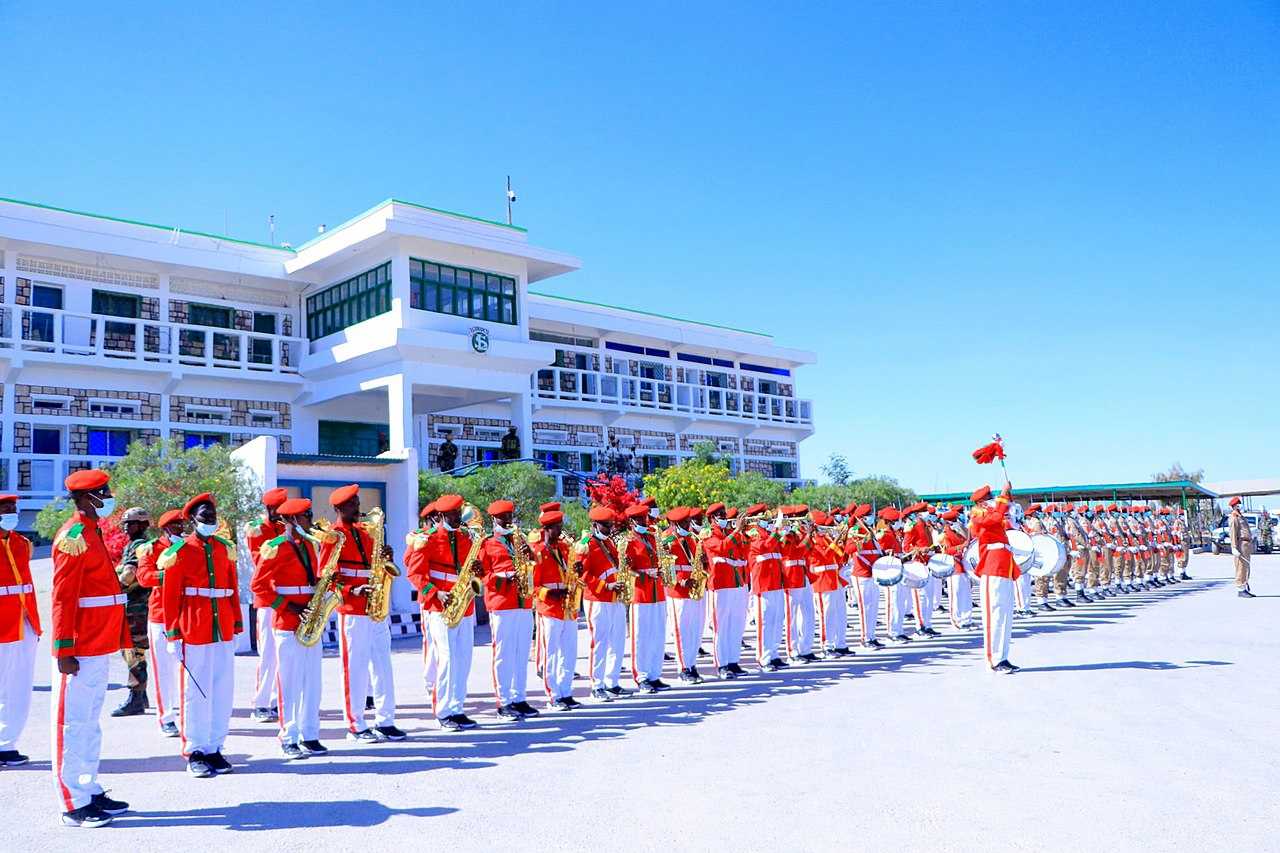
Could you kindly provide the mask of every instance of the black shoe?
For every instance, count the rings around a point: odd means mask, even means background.
[[[664,652],[663,657],[664,662],[669,662],[675,660],[672,654]]]
[[[605,688],[595,688],[590,692],[591,697],[596,700],[605,702],[609,702],[613,701],[613,696]]]
[[[350,741],[361,743],[375,744],[381,742],[381,738],[376,733],[370,729],[366,729],[362,731],[353,733],[349,732],[346,737]]]
[[[1090,603],[1094,600],[1082,589],[1076,591],[1075,596],[1077,601],[1086,603]]]
[[[161,725],[161,732],[163,736],[172,738],[180,736],[180,732],[176,724],[172,722],[168,722]]]
[[[114,816],[128,811],[129,805],[127,802],[116,800],[109,797],[104,793],[94,794],[91,801],[91,805],[106,814]]]
[[[1059,609],[1064,608],[1074,608],[1075,604],[1064,595],[1060,597],[1055,601]]]
[[[800,656],[801,660],[807,663],[812,663],[817,662],[821,659],[815,654],[811,652]]]
[[[942,633],[930,627],[923,629],[923,630],[926,635],[932,637],[938,637],[942,636]]]
[[[512,705],[503,705],[498,708],[497,712],[499,717],[517,720],[523,719],[524,715]]]
[[[568,698],[561,698],[557,699],[553,699],[550,703],[550,706],[558,710],[568,711],[573,710],[573,705],[569,703]]]
[[[300,746],[308,753],[312,755],[321,755],[325,754],[329,751],[319,740],[312,739],[300,741]]]
[[[464,714],[454,715],[456,720],[463,729],[472,729],[478,727],[478,723],[473,719]]]
[[[890,643],[897,645],[903,645],[908,644],[912,641],[910,638],[904,635],[896,635],[888,638]]]
[[[764,668],[765,672],[778,672],[783,668],[781,662],[781,661],[775,659],[766,664]]]
[[[374,710],[375,706],[373,697],[367,695],[365,705],[365,710]]]
[[[273,723],[278,722],[278,714],[273,708],[257,708],[252,711],[250,716],[253,721],[263,723]]]
[[[464,728],[457,722],[456,716],[450,716],[448,717],[438,719],[438,723],[443,730],[450,731],[460,731]]]
[[[885,644],[878,639],[874,638],[870,642],[864,644],[866,647],[878,650],[884,648]]]
[[[1002,674],[1011,674],[1017,670],[1007,661],[1002,661],[993,667],[993,671]]]
[[[1043,601],[1039,606],[1040,611],[1052,612],[1058,609],[1051,605],[1048,601]]]
[[[221,775],[231,773],[234,769],[232,764],[225,759],[220,752],[209,753],[205,755],[205,760],[212,768],[216,774]]]
[[[836,655],[841,657],[846,656],[852,656],[856,654],[850,647],[838,647],[833,651]]]
[[[407,735],[404,731],[393,725],[376,727],[376,731],[385,739],[389,741],[403,741],[407,739]]]
[[[1007,668],[1010,673],[1016,673],[1020,671],[1020,667],[1013,665],[1010,661],[1006,660],[1003,663]]]
[[[1178,577],[1180,581],[1188,581],[1192,579],[1190,575],[1183,571]]]
[[[212,777],[216,774],[214,769],[204,754],[200,752],[192,752],[189,757],[187,770],[190,775],[195,778],[208,778]]]
[[[717,674],[720,679],[725,680],[731,680],[735,679],[739,676],[726,666],[722,666],[717,669]]]
[[[680,671],[677,676],[682,683],[693,683],[692,669],[687,668]]]
[[[29,760],[28,756],[22,754],[15,750],[9,750],[0,752],[0,766],[19,766],[27,764]]]
[[[697,657],[708,657],[711,655],[706,650],[701,647],[699,647],[697,651]]]
[[[690,683],[695,684],[700,684],[704,682],[704,678],[700,674],[695,666],[689,669]]]
[[[655,679],[651,682],[659,691],[663,691],[671,689],[670,685],[664,682],[660,679]]]
[[[623,688],[620,686],[616,686],[605,689],[609,694],[616,698],[624,698],[633,695],[633,691]]]
[[[1245,598],[1253,598],[1257,597],[1246,588],[1239,591],[1238,593],[1238,597]]]
[[[584,704],[571,695],[564,698],[564,701],[572,708],[577,708],[584,707]]]
[[[125,701],[111,712],[110,717],[123,717],[144,714],[147,709],[147,702],[145,692],[131,691]]]
[[[113,819],[111,815],[99,809],[91,803],[85,806],[66,812],[62,813],[62,822],[65,826],[88,828],[95,828],[109,825]]]
[[[735,662],[736,663],[729,664],[727,668],[736,675],[740,676],[748,674],[746,670],[742,668],[740,664]]]
[[[309,753],[305,751],[298,745],[294,743],[284,743],[281,747],[282,753],[286,760],[301,760],[309,758]]]
[[[511,707],[520,713],[527,717],[534,717],[538,716],[540,712],[526,701],[523,700],[518,702],[512,703]]]
[[[639,691],[646,694],[655,694],[659,692],[659,690],[654,681],[648,680],[643,680],[638,683]]]

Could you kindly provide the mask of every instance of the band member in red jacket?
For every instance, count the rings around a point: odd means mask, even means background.
[[[232,765],[220,754],[228,732],[234,694],[234,636],[242,631],[235,543],[215,535],[218,527],[216,504],[211,494],[204,493],[191,498],[182,509],[185,517],[191,520],[195,531],[168,546],[157,560],[157,568],[165,574],[162,591],[168,651],[182,661],[183,677],[180,689],[182,752],[188,760],[188,773],[199,779],[232,772]]]
[[[910,590],[904,583],[900,582],[885,590],[886,610],[886,621],[888,625],[889,641],[896,645],[903,645],[911,642],[910,638],[906,636],[904,626],[905,613],[911,602]],[[900,537],[901,525],[901,514],[897,508],[890,506],[881,509],[878,514],[880,520],[876,530],[876,542],[878,550],[884,555],[901,557],[904,553],[904,546]]]
[[[846,540],[845,550],[852,562],[852,586],[858,612],[859,624],[859,642],[865,648],[882,648],[883,644],[876,637],[879,612],[880,588],[872,576],[872,566],[880,554],[872,524],[865,519],[873,510],[869,503],[848,508],[851,528]]]
[[[695,560],[702,561],[703,557],[699,555],[698,541],[691,528],[692,513],[689,507],[674,507],[666,513],[669,526],[662,539],[664,548],[674,557],[675,583],[665,585],[665,591],[670,604],[671,618],[674,634],[674,646],[681,682],[701,684],[703,680],[696,668],[697,654],[703,627],[706,621],[705,598],[695,600],[689,596]]]
[[[823,528],[830,529],[835,521],[830,514],[815,509],[811,514],[811,520],[816,529],[811,538],[808,556],[808,570],[812,580],[813,592],[818,612],[817,624],[823,653],[828,657],[840,657],[850,653],[845,637],[847,623],[845,585],[840,573],[844,562],[844,555],[841,548]]]
[[[337,587],[343,597],[338,609],[338,637],[343,676],[343,709],[349,740],[362,743],[405,740],[406,734],[395,725],[396,703],[391,658],[390,626],[387,620],[375,621],[366,614],[374,556],[391,563],[394,555],[384,541],[382,555],[373,555],[373,536],[360,521],[359,485],[351,484],[333,490],[329,499],[337,518],[334,529],[344,535],[337,565]],[[374,699],[374,722],[372,728],[365,721],[365,700],[368,695]],[[320,566],[327,565],[336,542],[330,542],[321,547],[319,555]]]
[[[0,495],[0,766],[20,766],[29,760],[15,748],[27,721],[33,684],[36,648],[41,628],[30,568],[31,542],[16,532],[18,516],[16,495]]]
[[[933,537],[928,523],[923,515],[929,507],[925,502],[918,502],[907,507],[903,512],[902,524],[905,531],[903,538],[904,551],[914,552],[913,559],[926,563],[933,552]],[[911,589],[910,593],[916,619],[917,636],[930,637],[940,636],[940,632],[932,628],[932,616],[936,603],[935,592],[938,583],[930,576],[922,589]]]
[[[757,632],[757,663],[766,671],[775,672],[788,666],[781,658],[782,635],[787,602],[784,591],[783,546],[777,529],[781,522],[781,514],[775,518],[761,517],[751,531],[751,542],[748,552],[748,568]],[[765,504],[755,504],[743,511],[747,516],[764,515],[768,512]]]
[[[627,516],[631,523],[631,533],[625,549],[631,570],[636,573],[635,593],[630,611],[630,646],[633,676],[638,689],[650,694],[669,689],[669,685],[661,680],[666,634],[666,594],[659,572],[657,535],[651,510],[647,506],[645,513],[628,511]],[[595,538],[608,538],[618,520],[612,510],[605,507],[597,507],[590,510],[591,536]]]
[[[564,515],[556,510],[542,514],[539,520],[544,533],[543,540],[534,545],[535,559],[533,579],[535,604],[538,620],[538,641],[542,645],[543,685],[549,706],[561,710],[571,710],[581,705],[571,694],[577,650],[577,592],[582,581],[570,564],[570,547],[559,538]]]
[[[949,607],[949,616],[952,626],[958,630],[967,630],[972,628],[972,586],[963,564],[963,555],[968,545],[969,539],[967,532],[959,522],[959,509],[954,507],[939,514],[942,552],[953,560],[954,568],[951,575],[946,578]]]
[[[723,503],[714,503],[705,510],[711,534],[702,543],[710,573],[709,590],[713,638],[712,653],[718,675],[725,679],[734,679],[746,673],[740,665],[741,645],[746,622],[748,583],[747,562],[749,541],[745,533],[745,521],[736,508],[727,509]]]
[[[281,753],[290,761],[328,753],[320,740],[319,712],[322,684],[322,644],[303,645],[296,636],[301,617],[312,597],[321,571],[317,544],[307,533],[312,520],[311,501],[304,498],[290,498],[279,505],[278,512],[285,524],[285,532],[261,545],[256,571],[250,588],[255,600],[266,601],[273,612],[272,630],[278,658],[277,693],[280,721]]]
[[[270,601],[254,600],[253,605],[256,611],[256,635],[259,660],[255,674],[255,692],[251,714],[251,719],[261,723],[273,723],[278,721],[278,710],[275,706],[276,700],[276,688],[277,658],[273,630],[274,611]],[[288,497],[285,488],[274,488],[264,492],[262,502],[265,512],[263,517],[248,524],[245,530],[245,537],[248,551],[256,570],[262,545],[284,533],[284,523],[278,514],[277,509]]]
[[[148,633],[152,675],[156,695],[157,721],[163,735],[177,738],[180,734],[177,724],[179,715],[181,671],[181,661],[168,650],[163,607],[163,589],[164,571],[158,568],[157,561],[165,550],[184,535],[185,519],[181,509],[165,511],[156,522],[161,534],[157,538],[137,548],[138,567],[135,576],[139,585],[150,589],[148,601]]]
[[[807,519],[808,507],[802,504],[784,506],[779,509],[789,530],[782,537],[785,610],[783,633],[789,658],[793,662],[815,662],[819,658],[812,652],[815,628],[814,598],[808,571],[811,530]]]
[[[73,473],[64,481],[75,510],[53,539],[52,635],[53,672],[52,676],[54,753],[52,765],[63,809],[62,822],[69,826],[101,827],[129,808],[127,803],[108,798],[97,780],[101,742],[100,716],[107,686],[110,660],[119,650],[132,646],[124,609],[126,600],[98,524],[116,510],[106,471],[89,469]]]
[[[981,585],[980,596],[983,619],[983,635],[986,660],[993,671],[1008,674],[1019,670],[1008,660],[1011,635],[1014,600],[1013,586],[1020,574],[1009,547],[1006,531],[1007,514],[1011,496],[1011,485],[1007,482],[1002,492],[992,503],[990,486],[984,486],[972,493],[973,512],[969,528],[980,545],[977,571]]]
[[[419,591],[419,599],[424,608],[424,623],[430,634],[431,653],[435,668],[435,681],[432,697],[434,713],[442,729],[455,731],[473,728],[478,724],[464,713],[467,686],[474,646],[475,611],[474,602],[468,605],[459,623],[450,628],[443,619],[443,611],[455,591],[455,584],[472,547],[472,539],[463,528],[462,513],[464,502],[460,494],[442,495],[434,504],[440,516],[440,524],[431,534],[411,539],[406,556],[406,576]]]
[[[571,557],[584,585],[583,598],[590,642],[589,659],[592,698],[605,702],[631,693],[620,685],[620,671],[625,652],[628,615],[626,607],[619,598],[622,587],[618,572],[620,558],[610,524],[608,535],[596,536],[594,531],[603,527],[601,522],[593,522],[593,534],[571,549]],[[648,517],[648,507],[632,506],[625,513],[627,520],[638,520],[643,531],[643,523]],[[543,510],[542,518],[553,519],[560,508]],[[538,542],[548,541],[545,529]]]
[[[493,534],[483,541],[478,570],[483,574],[485,608],[488,612],[491,641],[493,688],[499,716],[515,719],[538,715],[538,711],[527,702],[527,673],[533,627],[532,608],[534,597],[530,576],[521,581],[516,570],[517,557],[532,566],[534,553],[514,522],[515,505],[511,500],[498,500],[490,504],[487,511],[492,520]]]

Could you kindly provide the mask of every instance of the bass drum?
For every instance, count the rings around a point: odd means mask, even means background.
[[[903,564],[902,584],[907,588],[914,589],[921,589],[926,586],[930,577],[929,568],[925,562],[917,560],[912,560]]]
[[[971,577],[976,578],[976,571],[980,555],[979,545],[976,539],[970,542],[963,553],[962,560],[966,573]]]
[[[886,587],[895,586],[903,580],[904,569],[902,561],[898,558],[893,556],[882,556],[873,563],[871,570],[873,578],[878,585]]]
[[[929,558],[928,569],[931,576],[935,578],[942,579],[949,577],[955,573],[955,562],[953,557],[943,554],[935,554]]]
[[[1016,564],[1021,568],[1026,567],[1037,555],[1031,537],[1025,532],[1018,530],[1007,530],[1006,534],[1011,552]]]
[[[1067,551],[1065,545],[1054,537],[1044,534],[1036,534],[1031,537],[1036,553],[1034,564],[1028,570],[1032,577],[1036,578],[1052,576],[1060,571],[1067,562]]]

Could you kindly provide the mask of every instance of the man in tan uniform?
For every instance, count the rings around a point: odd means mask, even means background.
[[[1238,597],[1251,598],[1255,597],[1249,589],[1250,561],[1252,550],[1252,535],[1247,521],[1240,510],[1241,498],[1235,496],[1228,501],[1232,509],[1229,521],[1229,534],[1231,550],[1234,560]]]

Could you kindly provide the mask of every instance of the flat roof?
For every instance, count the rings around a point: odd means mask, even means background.
[[[1038,498],[1073,499],[1100,499],[1117,500],[1122,498],[1141,500],[1188,497],[1218,499],[1220,495],[1202,485],[1186,480],[1179,481],[1075,485],[1067,486],[1047,486],[1013,489],[1014,497]],[[960,492],[920,494],[921,501],[936,502],[969,503],[972,491]]]
[[[462,213],[393,198],[388,198],[375,205],[316,236],[315,236],[295,248],[300,251],[334,234],[391,204],[397,204],[451,217],[512,230],[521,233],[527,233],[527,229],[523,227]]]
[[[1235,495],[1244,496],[1259,496],[1280,494],[1280,478],[1265,478],[1261,479],[1253,479],[1220,481],[1205,485],[1220,495],[1229,496]]]
[[[529,295],[618,311],[669,320],[677,322],[697,325],[767,338],[773,338],[772,334],[720,324],[669,315],[651,311],[578,298],[537,291],[529,290]]]

